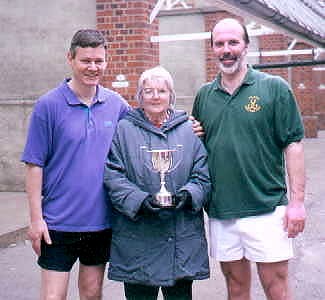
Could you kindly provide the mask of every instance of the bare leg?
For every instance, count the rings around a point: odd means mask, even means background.
[[[105,269],[105,264],[100,265],[96,266],[87,266],[80,263],[79,270],[79,283],[78,281],[79,288],[80,300],[102,300],[102,292],[103,280]]]
[[[247,259],[243,258],[243,259],[237,261],[225,262],[220,263],[222,271],[225,277],[227,286],[228,296],[228,300],[250,300],[250,296],[251,274],[250,263]]]
[[[288,279],[288,260],[279,262],[271,263],[257,263],[257,267],[260,280],[267,298],[267,299],[272,300],[292,300],[290,293]]]
[[[67,293],[69,278],[69,272],[60,272],[49,270],[42,269],[41,274],[41,299],[44,300],[65,300],[67,297]]]

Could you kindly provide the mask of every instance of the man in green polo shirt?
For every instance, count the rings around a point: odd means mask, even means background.
[[[282,78],[257,71],[246,65],[246,57],[249,40],[245,26],[234,19],[223,19],[216,24],[212,33],[212,45],[220,72],[214,81],[203,86],[199,91],[194,102],[193,115],[202,125],[205,132],[204,141],[208,151],[210,173],[213,186],[207,211],[209,216],[211,256],[219,260],[227,285],[229,299],[250,299],[250,261],[256,262],[260,280],[268,299],[287,300],[291,299],[288,283],[288,260],[293,256],[292,239],[303,231],[305,222],[304,191],[305,184],[303,147],[302,142],[304,132],[300,114],[293,94],[287,83]],[[285,165],[288,174],[290,202],[286,195],[287,191]]]

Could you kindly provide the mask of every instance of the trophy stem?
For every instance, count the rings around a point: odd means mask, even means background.
[[[160,190],[156,195],[156,200],[158,204],[159,202],[159,206],[164,207],[173,207],[175,206],[171,193],[167,191],[165,184],[166,184],[165,179],[165,172],[160,172],[160,178],[161,186]]]

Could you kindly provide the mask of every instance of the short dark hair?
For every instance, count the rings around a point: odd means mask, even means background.
[[[243,29],[244,33],[244,37],[243,37],[246,44],[247,46],[250,42],[249,36],[248,34],[247,27],[242,23],[240,23]]]
[[[243,23],[239,23],[242,27],[244,34],[243,38],[245,43],[246,43],[247,46],[250,42],[250,41],[248,33],[247,28]],[[213,28],[210,33],[210,42],[212,48],[213,46]]]
[[[70,51],[72,58],[74,58],[76,54],[76,48],[79,47],[83,48],[90,47],[95,48],[101,46],[102,46],[106,49],[107,46],[106,41],[103,35],[100,31],[93,29],[81,29],[76,32],[73,37],[71,41],[70,48],[69,52]]]

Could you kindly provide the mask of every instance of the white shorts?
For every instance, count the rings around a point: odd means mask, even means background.
[[[209,220],[210,256],[220,261],[230,261],[239,260],[244,257],[250,261],[259,262],[275,262],[287,260],[293,257],[293,252],[292,239],[288,238],[287,233],[283,228],[283,218],[286,210],[286,206],[278,206],[274,212],[257,216],[236,219],[222,220],[211,218]]]

